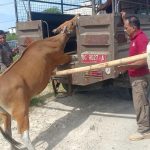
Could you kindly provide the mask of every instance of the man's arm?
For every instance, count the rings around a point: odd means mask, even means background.
[[[126,12],[122,10],[120,13],[121,13],[122,21],[123,19],[123,25],[125,23],[126,13]]]
[[[136,69],[140,68],[144,66],[147,66],[147,62],[145,58],[144,60],[140,60],[129,64],[118,66],[116,68],[117,71],[122,72],[127,71],[129,69]]]

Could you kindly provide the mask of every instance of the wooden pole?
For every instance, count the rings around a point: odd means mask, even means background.
[[[123,58],[116,60],[111,61],[98,64],[96,64],[88,66],[76,68],[64,70],[62,71],[57,71],[55,75],[58,76],[62,75],[66,75],[80,72],[84,72],[93,70],[97,69],[110,67],[122,65],[126,65],[125,64],[134,62],[138,60],[146,59],[147,57],[147,53],[142,53],[144,54],[141,54],[129,57]]]

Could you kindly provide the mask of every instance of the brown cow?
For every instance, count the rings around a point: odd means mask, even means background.
[[[60,28],[64,30],[60,34],[46,39],[33,42],[28,46],[20,58],[5,71],[0,77],[0,116],[4,123],[4,131],[0,126],[0,130],[3,135],[11,144],[11,148],[20,148],[21,144],[12,139],[11,134],[11,117],[15,119],[17,123],[19,134],[20,132],[24,145],[30,150],[35,150],[30,140],[29,133],[29,106],[31,97],[39,93],[46,87],[53,72],[56,67],[61,64],[67,63],[71,61],[71,57],[64,53],[64,48],[69,38],[68,33],[69,32],[75,29],[74,26],[76,20],[71,20],[62,28]]]
[[[58,27],[52,31],[56,34],[57,34],[61,32],[64,28],[65,26],[68,34],[73,34],[71,32],[73,31],[74,33],[77,23],[77,19],[79,18],[80,14],[77,14],[75,17],[68,21],[66,21]]]

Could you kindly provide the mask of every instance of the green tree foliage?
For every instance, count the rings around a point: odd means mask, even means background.
[[[61,10],[59,8],[55,7],[51,8],[49,8],[43,11],[44,12],[48,13],[52,13],[57,14],[55,13],[60,14],[61,14]]]
[[[15,33],[10,34],[9,32],[6,37],[6,41],[15,40],[17,39],[17,37]]]

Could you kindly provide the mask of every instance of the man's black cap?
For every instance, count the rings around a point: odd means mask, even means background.
[[[5,35],[7,33],[2,30],[0,30],[0,35]]]

